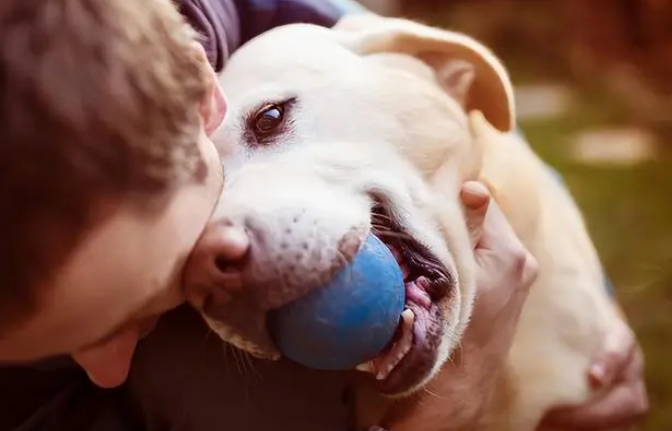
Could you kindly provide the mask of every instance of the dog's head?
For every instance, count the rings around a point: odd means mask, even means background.
[[[470,315],[474,295],[473,250],[458,198],[461,182],[478,176],[481,155],[471,132],[467,112],[478,109],[496,129],[507,131],[513,126],[512,90],[504,68],[486,48],[468,37],[403,20],[363,16],[344,22],[332,30],[305,24],[280,27],[249,42],[234,54],[220,80],[229,101],[228,117],[213,137],[222,154],[226,178],[223,196],[212,221],[242,227],[247,231],[252,243],[247,257],[234,271],[217,264],[217,255],[195,252],[193,260],[206,262],[187,273],[186,286],[192,302],[202,313],[210,326],[224,339],[260,358],[280,357],[266,329],[266,313],[322,285],[356,253],[368,232],[375,233],[394,250],[405,273],[407,306],[396,343],[372,362],[361,367],[377,374],[381,391],[395,396],[418,389],[436,373],[458,342]],[[216,291],[229,282],[242,285],[232,301],[218,304]],[[206,267],[218,274],[196,274]]]

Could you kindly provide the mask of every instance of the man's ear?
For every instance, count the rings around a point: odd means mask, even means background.
[[[476,40],[462,34],[438,29],[403,19],[372,16],[365,16],[350,17],[351,22],[346,18],[335,27],[347,48],[360,55],[366,55],[382,53],[400,53],[416,57],[432,67],[442,88],[462,105],[467,112],[474,110],[481,111],[487,120],[500,131],[506,132],[515,128],[515,109],[512,85],[506,69],[493,53]]]
[[[227,103],[216,73],[209,62],[203,46],[199,43],[195,42],[194,47],[197,57],[202,63],[209,75],[209,89],[204,100],[201,103],[200,110],[203,121],[206,134],[210,136],[217,130],[224,120],[227,110]]]
[[[202,114],[204,122],[204,126],[207,136],[211,136],[221,125],[225,118],[227,110],[227,103],[222,89],[213,70],[212,87],[207,100],[204,103],[202,110]]]

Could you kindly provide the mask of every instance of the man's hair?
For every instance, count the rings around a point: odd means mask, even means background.
[[[0,324],[32,311],[37,287],[48,282],[89,230],[99,221],[96,209],[105,203],[134,201],[142,205],[160,200],[181,184],[191,181],[205,168],[197,144],[201,126],[199,107],[210,87],[209,76],[195,46],[195,36],[169,0],[2,0],[0,4],[0,253]]]

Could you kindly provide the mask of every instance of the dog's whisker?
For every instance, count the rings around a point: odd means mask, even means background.
[[[228,356],[232,358],[235,365],[236,369],[240,375],[245,375],[244,370],[241,369],[241,364],[239,360],[239,353],[240,353],[239,349],[225,342],[223,344],[224,351],[228,353]]]
[[[255,377],[259,377],[255,368],[252,360],[250,355],[247,351],[239,350],[240,357],[242,365],[246,373],[249,373],[255,376]]]
[[[242,375],[248,375],[249,368],[248,367],[247,356],[247,352],[244,351],[236,348],[237,352],[238,360],[240,364],[241,372]]]
[[[208,331],[204,334],[202,342],[204,346],[207,342],[211,339],[210,338],[214,333],[214,331],[208,327]]]
[[[238,366],[236,354],[235,349],[232,349],[230,345],[228,343],[224,342],[222,343],[222,347],[225,357],[225,361],[230,364],[228,365],[231,366],[235,366],[236,370],[240,373],[239,366]]]
[[[443,400],[443,399],[447,399],[447,397],[444,397],[436,393],[425,387],[424,389],[423,387],[423,392],[436,399]]]
[[[260,380],[262,380],[261,375],[258,371],[255,366],[254,361],[250,354],[246,352],[244,352],[244,357],[248,365],[248,368],[253,375]]]
[[[228,343],[222,342],[221,347],[221,351],[223,358],[225,366],[229,369],[233,366],[231,362],[231,358],[229,357],[233,354],[228,351],[229,347]]]
[[[241,350],[234,347],[233,350],[235,351],[236,361],[238,365],[240,375],[244,375],[246,374],[246,370],[245,363],[243,359],[243,353]]]

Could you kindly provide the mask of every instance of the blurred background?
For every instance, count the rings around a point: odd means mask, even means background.
[[[386,15],[402,15],[433,25],[466,32],[486,43],[507,64],[516,87],[521,128],[538,152],[562,173],[585,215],[593,238],[622,305],[645,350],[647,365],[646,373],[651,406],[650,415],[640,431],[672,431],[672,0],[361,0],[369,8]]]

